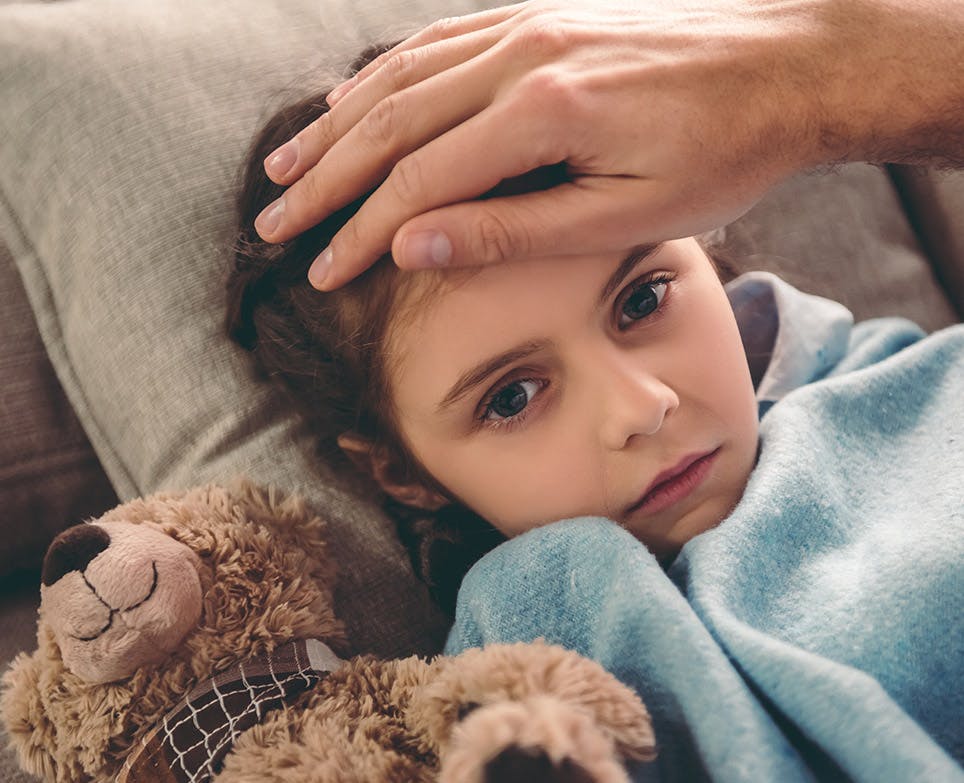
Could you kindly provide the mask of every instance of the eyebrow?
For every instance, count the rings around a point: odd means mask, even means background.
[[[630,251],[610,277],[602,290],[598,302],[599,307],[604,305],[607,300],[637,266],[654,254],[663,246],[663,242],[638,245]]]
[[[450,407],[470,391],[502,368],[544,349],[550,342],[546,340],[536,340],[527,342],[489,358],[463,373],[435,409],[439,414]],[[630,251],[607,281],[600,294],[598,302],[601,307],[610,296],[636,267],[656,252],[664,244],[661,242],[636,246]]]

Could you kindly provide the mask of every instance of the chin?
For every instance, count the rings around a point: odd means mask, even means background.
[[[708,504],[702,504],[695,510],[676,520],[662,536],[654,537],[651,532],[639,532],[630,527],[626,528],[637,537],[664,566],[669,564],[679,553],[685,544],[697,536],[714,529],[724,522],[735,506],[734,501],[722,504],[713,504],[714,508],[710,508]]]

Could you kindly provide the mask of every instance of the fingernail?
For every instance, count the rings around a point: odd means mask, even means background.
[[[269,235],[275,232],[280,225],[285,206],[283,196],[264,209],[258,216],[255,221],[255,227],[258,233],[262,236]]]
[[[345,95],[356,81],[354,77],[342,83],[329,92],[326,99],[329,105],[332,106]]]
[[[327,277],[332,266],[333,254],[331,246],[329,246],[316,258],[309,269],[308,274],[309,281],[312,286],[320,289]]]
[[[292,169],[297,161],[299,149],[299,144],[297,138],[289,141],[276,150],[268,159],[266,163],[266,169],[269,175],[275,177],[282,177]]]
[[[402,254],[409,267],[413,269],[421,269],[445,266],[452,260],[453,249],[450,241],[445,234],[437,231],[424,231],[415,233],[406,240],[402,249]]]

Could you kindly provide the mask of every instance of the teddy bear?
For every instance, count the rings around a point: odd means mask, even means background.
[[[460,655],[386,660],[369,655],[350,656],[343,626],[334,613],[335,568],[326,546],[327,525],[296,496],[242,481],[156,494],[119,505],[101,517],[66,530],[52,542],[44,559],[36,651],[19,655],[4,675],[0,703],[4,725],[23,769],[49,782],[114,781],[118,783],[212,781],[217,783],[435,781],[464,783],[533,780],[612,783],[628,781],[626,762],[653,758],[655,743],[650,719],[641,698],[594,662],[542,640],[467,650]]]

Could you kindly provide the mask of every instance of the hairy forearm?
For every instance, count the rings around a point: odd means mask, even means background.
[[[957,167],[964,166],[964,4],[959,0],[836,0],[823,4],[824,23],[839,26],[839,46],[846,47],[851,56],[835,58],[840,72],[824,74],[827,82],[817,144],[818,162],[864,160],[878,163],[895,162]]]

